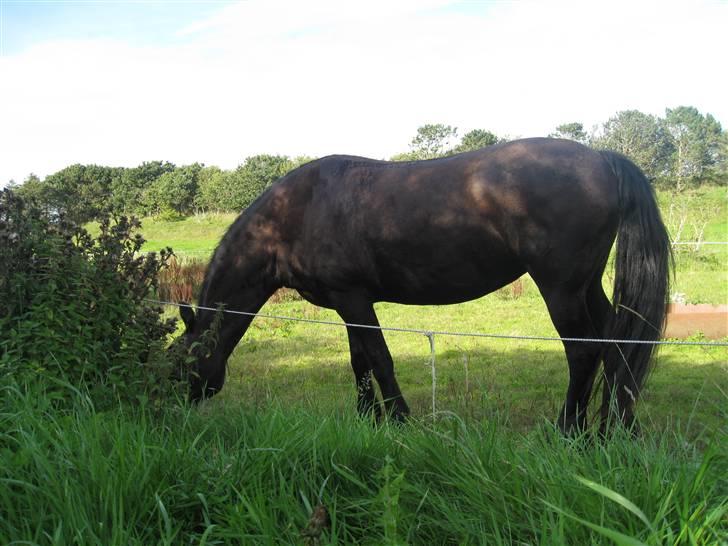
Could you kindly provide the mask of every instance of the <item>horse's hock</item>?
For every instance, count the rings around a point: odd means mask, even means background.
[[[707,339],[718,339],[728,337],[728,305],[694,304],[671,304],[668,309],[665,337],[670,338],[683,338],[702,333]]]

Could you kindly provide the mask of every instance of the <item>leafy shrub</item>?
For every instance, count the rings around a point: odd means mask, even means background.
[[[120,217],[112,221],[107,217],[100,221],[100,235],[95,239],[84,229],[60,215],[49,213],[5,189],[0,195],[0,356],[0,381],[41,384],[60,403],[69,384],[88,393],[97,405],[151,398],[160,401],[172,392],[172,362],[164,351],[165,337],[174,330],[174,320],[162,320],[160,308],[147,304],[145,300],[157,285],[157,276],[172,254],[169,248],[157,254],[138,254],[144,239],[133,231],[141,224],[135,219]]]

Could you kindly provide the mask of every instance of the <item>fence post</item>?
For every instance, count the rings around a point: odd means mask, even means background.
[[[436,366],[435,347],[434,332],[427,332],[425,334],[429,341],[430,349],[431,382],[432,384],[432,417],[434,422],[436,418]]]

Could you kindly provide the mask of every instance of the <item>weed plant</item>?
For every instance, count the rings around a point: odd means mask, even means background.
[[[159,277],[159,285],[157,290],[157,294],[163,301],[184,302],[191,302],[196,300],[203,282],[207,263],[199,259],[186,257],[178,258],[173,256],[168,262],[167,267],[160,272]]]

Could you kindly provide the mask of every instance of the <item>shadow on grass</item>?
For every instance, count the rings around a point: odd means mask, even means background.
[[[494,341],[480,341],[476,348],[462,348],[452,343],[439,343],[436,355],[436,411],[453,411],[463,418],[477,420],[505,417],[514,429],[526,431],[543,422],[555,418],[563,402],[568,379],[565,355],[558,344]],[[349,353],[344,332],[308,337],[293,335],[289,332],[274,332],[244,340],[230,359],[228,379],[223,398],[238,399],[260,408],[276,403],[286,406],[303,406],[313,412],[350,411],[355,405],[354,381],[349,362]],[[722,410],[728,391],[728,350],[693,347],[668,347],[659,351],[656,366],[638,406],[638,413],[645,427],[688,426],[698,433],[705,429],[724,427]],[[426,340],[415,339],[392,348],[397,379],[414,417],[426,417],[432,413],[432,377]],[[593,405],[602,400],[599,392]]]

